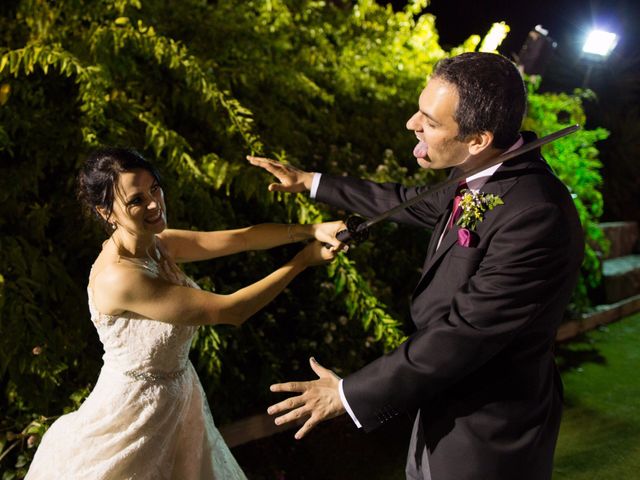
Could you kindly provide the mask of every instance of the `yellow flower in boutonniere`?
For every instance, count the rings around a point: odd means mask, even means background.
[[[485,212],[491,210],[497,206],[505,203],[502,200],[498,195],[492,194],[484,194],[480,192],[475,192],[466,189],[461,191],[462,196],[460,202],[461,214],[456,223],[460,227],[475,231],[478,225],[484,218]]]

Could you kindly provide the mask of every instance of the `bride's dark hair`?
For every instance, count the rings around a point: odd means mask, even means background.
[[[113,208],[115,186],[121,172],[129,172],[135,169],[142,169],[148,171],[160,185],[161,179],[158,170],[139,153],[133,149],[114,147],[105,147],[97,150],[90,154],[78,175],[77,182],[77,195],[87,212],[95,216],[108,232],[112,232],[108,220],[112,212]],[[107,213],[106,220],[98,213],[98,208],[104,208]]]

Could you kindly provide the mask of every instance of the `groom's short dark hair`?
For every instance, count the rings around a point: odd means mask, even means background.
[[[476,52],[471,52],[438,61],[432,75],[455,86],[459,96],[459,103],[454,117],[459,127],[458,140],[464,140],[470,135],[486,131],[492,132],[494,136],[493,146],[497,148],[507,148],[516,141],[526,109],[526,89],[521,75],[514,63],[499,54]]]

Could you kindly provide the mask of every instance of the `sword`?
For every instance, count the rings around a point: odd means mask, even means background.
[[[528,143],[512,151],[495,156],[482,165],[465,172],[461,175],[444,181],[439,183],[401,204],[379,215],[368,220],[357,216],[350,216],[345,221],[347,229],[339,231],[336,235],[336,238],[343,243],[349,243],[350,241],[361,242],[368,238],[368,229],[372,226],[413,205],[428,196],[436,193],[453,185],[457,185],[461,181],[492,166],[505,162],[579,130],[580,126],[576,124],[557,131]]]

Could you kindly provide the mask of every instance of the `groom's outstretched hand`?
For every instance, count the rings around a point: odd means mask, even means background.
[[[319,376],[317,380],[305,382],[291,382],[271,385],[270,390],[274,392],[293,392],[301,393],[269,407],[267,411],[271,415],[279,414],[287,411],[289,412],[276,418],[275,423],[279,425],[295,421],[304,416],[309,416],[305,423],[295,434],[295,439],[301,439],[320,422],[345,413],[345,409],[340,398],[339,389],[340,377],[330,370],[323,367],[312,357],[310,361],[311,368]]]
[[[270,173],[278,179],[279,183],[271,183],[268,187],[269,191],[279,191],[293,193],[303,192],[311,189],[314,173],[300,170],[290,165],[287,165],[274,160],[262,157],[246,156],[247,160],[253,165],[261,168]]]

